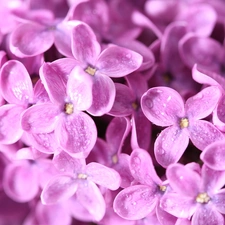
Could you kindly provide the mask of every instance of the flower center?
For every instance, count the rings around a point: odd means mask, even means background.
[[[203,192],[205,193],[199,193],[196,198],[196,202],[204,204],[209,202],[210,200],[210,198],[207,193]]]
[[[137,110],[138,106],[138,104],[134,102],[132,104],[133,109],[136,110]]]
[[[118,158],[116,154],[112,156],[112,161],[114,164],[118,163]]]
[[[160,185],[159,187],[160,191],[165,192],[167,188],[165,185]]]
[[[64,112],[69,115],[71,115],[73,112],[73,108],[74,108],[72,103],[66,103],[64,107]]]
[[[80,174],[79,173],[77,177],[79,178],[77,179],[87,179],[88,176],[85,174],[81,173]]]
[[[96,71],[96,68],[93,68],[89,66],[85,69],[85,73],[86,72],[90,75],[94,76]]]
[[[179,124],[181,128],[187,128],[189,126],[189,122],[188,118],[183,118],[180,120],[180,124]]]

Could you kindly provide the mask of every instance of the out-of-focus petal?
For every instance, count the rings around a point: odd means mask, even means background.
[[[69,154],[77,158],[86,158],[92,149],[96,141],[97,137],[97,131],[96,126],[94,122],[90,116],[83,112],[75,112],[72,114],[67,116],[67,115],[61,117],[57,123],[57,127],[55,128],[55,132],[57,140],[58,140],[61,147]]]
[[[175,163],[180,159],[187,147],[189,142],[189,138],[187,132],[176,126],[172,126],[165,129],[160,133],[155,142],[154,147],[155,156],[158,163],[164,167],[168,167],[170,164]]]
[[[224,214],[225,212],[225,203],[224,205],[225,199],[225,189],[221,189],[220,191],[216,191],[218,192],[214,195],[212,200],[215,205],[216,209],[221,213]]]
[[[172,125],[177,123],[179,116],[181,119],[184,115],[184,104],[182,99],[178,92],[177,92],[171,88],[165,87],[156,87],[149,89],[142,97],[141,101],[141,105],[143,112],[148,119],[153,123],[159,126],[163,126],[163,127]]]
[[[35,133],[49,133],[53,131],[55,127],[55,122],[56,122],[58,118],[56,117],[60,115],[59,107],[51,103],[45,103],[41,104],[38,104],[31,107],[24,111],[24,112],[21,119],[21,126],[23,130],[28,132]]]
[[[18,61],[14,60],[10,60],[6,63],[5,63],[1,69],[0,75],[1,93],[5,100],[10,103],[21,105],[25,105],[25,106],[33,101],[33,89],[31,80],[29,75],[26,69],[23,64]]]
[[[113,205],[114,211],[120,216],[125,219],[132,220],[136,220],[141,219],[145,217],[149,214],[155,209],[157,202],[157,200],[154,195],[155,193],[155,189],[151,189],[151,188],[145,185],[136,185],[129,187],[122,190],[115,198]]]
[[[77,189],[78,185],[77,183],[72,176],[68,175],[58,175],[50,180],[49,182],[44,188],[41,194],[41,200],[43,204],[55,204],[59,202],[63,201],[69,198],[74,195]]]
[[[54,33],[50,30],[44,26],[34,23],[26,23],[18,26],[14,31],[11,36],[10,41],[10,48],[13,53],[19,57],[29,57],[41,54],[42,53],[49,49],[52,45],[54,41]]]
[[[121,47],[115,45],[111,45],[103,51],[102,52],[99,57],[97,61],[96,68],[97,66],[97,72],[111,77],[122,77],[129,74],[134,71],[138,69],[141,66],[143,58],[140,54],[129,49]]]

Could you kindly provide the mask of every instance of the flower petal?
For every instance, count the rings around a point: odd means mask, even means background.
[[[117,190],[120,186],[121,180],[120,176],[117,171],[114,170],[98,163],[92,162],[86,166],[86,172],[88,175],[88,179],[99,185],[107,188],[111,190]]]
[[[179,218],[188,218],[192,216],[195,211],[196,205],[193,198],[182,196],[184,195],[179,195],[176,193],[167,193],[161,198],[160,205],[161,208],[172,215],[173,215]]]
[[[216,209],[221,213],[224,214],[225,212],[225,203],[224,205],[225,199],[225,189],[221,189],[219,192],[218,190],[216,194],[214,194],[213,199],[214,200],[212,200],[215,205]]]
[[[23,133],[20,122],[21,114],[23,113],[24,109],[23,107],[17,105],[11,104],[7,104],[0,107],[0,143],[3,144],[10,144],[14,143],[20,139]]]
[[[91,106],[92,102],[92,90],[93,80],[91,76],[87,73],[81,68],[81,67],[77,66],[71,71],[67,84],[67,94],[72,102],[73,102],[74,106],[76,109],[81,111],[86,110]]]
[[[189,132],[190,138],[192,142],[198,149],[203,150],[210,144],[214,142],[224,140],[225,136],[211,123],[207,121],[199,120],[197,121],[195,121],[191,122],[191,123],[188,129],[189,129]]]
[[[3,185],[5,191],[10,198],[11,198],[15,201],[22,202],[26,202],[32,200],[38,193],[39,188],[38,179],[38,172],[36,167],[31,164],[26,160],[19,160],[19,161],[8,165],[5,170],[4,172]]]
[[[154,150],[156,159],[158,163],[164,167],[168,167],[171,164],[176,162],[180,159],[187,147],[189,142],[189,138],[187,132],[176,126],[170,126],[172,127],[165,128],[159,135],[156,140],[154,144]]]
[[[225,170],[225,140],[221,140],[223,141],[218,141],[214,142],[206,147],[200,156],[201,160],[209,167],[214,170]]]
[[[189,98],[186,102],[185,105],[186,112],[189,118],[193,118],[197,120],[197,119],[201,119],[207,116],[212,113],[218,103],[219,100],[222,94],[219,87],[215,86],[211,86],[204,89],[194,96]]]
[[[106,208],[105,201],[97,185],[92,182],[88,182],[88,184],[84,183],[83,185],[80,184],[76,194],[77,196],[78,201],[87,209],[89,213],[93,215],[95,220],[98,221],[100,221],[103,217],[105,214]]]
[[[13,54],[14,54],[19,57],[29,57],[38,55],[45,52],[47,50],[51,47],[54,41],[54,33],[50,30],[43,26],[36,23],[26,23],[18,26],[14,31],[11,36],[10,41],[10,48]]]
[[[144,94],[141,99],[141,105],[143,112],[148,119],[153,123],[159,126],[169,126],[173,124],[177,123],[179,117],[183,118],[184,114],[184,104],[182,99],[178,92],[177,92],[171,88],[165,87],[156,87],[150,89],[146,92]]]
[[[104,75],[96,74],[94,76],[94,82],[92,88],[92,96],[93,100],[92,101],[92,106],[87,110],[91,115],[96,116],[101,116],[110,111],[113,105],[115,98],[115,86],[112,80],[108,77]]]
[[[97,137],[97,131],[96,126],[94,122],[90,116],[82,112],[74,112],[74,113],[68,116],[62,116],[57,123],[57,126],[55,130],[56,137],[59,142],[60,146],[69,154],[77,158],[86,158],[92,149],[96,141]]]
[[[88,25],[84,23],[79,24],[73,28],[72,33],[72,51],[74,58],[81,62],[82,63],[87,66],[95,66],[95,63],[97,58],[100,53],[100,44],[97,42],[96,37],[92,29]]]
[[[115,197],[113,205],[114,211],[121,217],[125,219],[132,220],[137,220],[141,219],[145,217],[149,214],[154,211],[157,203],[157,199],[154,195],[155,193],[155,189],[151,189],[151,188],[145,185],[136,185],[124,189]]]
[[[192,220],[192,225],[223,225],[224,223],[224,219],[223,215],[220,214],[215,208],[210,206],[211,205],[205,205],[207,206],[198,207],[198,208],[194,214]]]
[[[131,73],[136,70],[141,66],[143,58],[142,57],[139,53],[133,51],[125,48],[113,45],[111,45],[103,51],[102,52],[99,57],[96,64],[97,70],[97,72],[111,77],[122,77]]]
[[[68,175],[58,175],[50,180],[49,182],[44,188],[42,192],[40,197],[43,204],[55,204],[59,202],[63,201],[69,198],[74,195],[77,189],[78,185],[76,181],[72,176]]]
[[[55,127],[55,123],[57,119],[57,117],[60,113],[58,106],[53,105],[55,104],[49,103],[44,103],[42,104],[34,105],[26,110],[24,112],[21,119],[21,125],[23,130],[28,132],[35,133],[48,133],[53,131]]]
[[[166,174],[167,178],[169,181],[169,183],[173,190],[179,194],[186,196],[190,196],[188,197],[193,198],[198,194],[200,187],[201,179],[198,173],[189,168],[184,166],[185,165],[177,164],[171,164],[167,169]]]

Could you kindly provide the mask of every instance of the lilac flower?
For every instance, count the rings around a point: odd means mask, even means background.
[[[79,76],[82,72],[79,67],[76,67],[71,71],[71,67],[66,68],[62,67],[61,61],[52,63],[46,63],[41,67],[40,76],[51,101],[49,102],[38,104],[31,107],[24,112],[21,121],[22,127],[25,131],[33,133],[50,133],[54,131],[55,135],[60,147],[69,153],[77,157],[87,157],[87,156],[96,142],[97,132],[95,124],[91,117],[82,111],[88,109],[92,102],[91,95],[91,89],[89,91],[90,79],[89,75],[83,72],[83,76]]]
[[[216,171],[212,170],[205,165],[202,166],[201,175],[197,173],[191,169],[180,164],[173,164],[168,167],[166,173],[170,186],[172,187],[174,192],[168,193],[163,196],[161,200],[161,207],[168,212],[177,217],[182,218],[188,218],[192,217],[191,225],[197,225],[201,224],[210,225],[224,225],[224,218],[222,214],[224,214],[224,210],[225,190],[221,189],[224,184],[224,179],[225,173],[220,171]]]
[[[221,95],[220,89],[216,86],[212,86],[204,89],[196,95],[188,99],[185,104],[179,94],[173,89],[166,87],[157,87],[149,89],[143,96],[141,102],[142,109],[147,118],[156,125],[164,127],[169,126],[169,127],[163,130],[157,138],[154,144],[154,150],[157,161],[164,167],[168,166],[172,163],[177,162],[180,158],[188,145],[190,137],[193,144],[202,151],[208,145],[215,141],[224,139],[224,135],[210,122],[202,120],[201,119],[211,114],[215,108]]]
[[[115,198],[113,205],[115,212],[123,218],[130,220],[137,220],[146,217],[150,214],[156,213],[158,220],[163,224],[174,224],[176,218],[170,215],[159,208],[159,202],[162,195],[163,195],[167,188],[166,182],[162,182],[160,178],[156,174],[152,161],[148,153],[141,149],[136,149],[131,153],[130,162],[130,169],[133,176],[137,184],[126,188],[121,191]]]
[[[65,172],[60,174],[49,181],[49,182],[42,191],[41,198],[43,204],[54,204],[59,202],[71,198],[75,193],[77,199],[97,221],[101,220],[105,213],[105,202],[103,197],[99,189],[96,184],[107,188],[111,190],[115,190],[119,188],[120,184],[120,177],[118,173],[114,170],[106,167],[100,164],[92,162],[86,165],[84,160],[74,159],[64,152],[63,151],[60,155],[56,156],[54,162],[58,168]]]
[[[95,116],[100,116],[108,112],[112,107],[115,97],[115,87],[113,82],[109,77],[122,77],[134,71],[139,68],[142,63],[142,56],[134,51],[114,45],[111,45],[105,49],[101,53],[100,45],[97,41],[95,35],[89,26],[83,23],[81,23],[75,27],[72,31],[72,51],[74,58],[78,61],[80,65],[87,74],[91,77],[92,83],[90,87],[92,90],[92,105],[87,111]]]

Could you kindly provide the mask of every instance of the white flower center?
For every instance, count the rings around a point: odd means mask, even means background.
[[[187,128],[189,126],[189,122],[188,118],[182,118],[180,121],[180,125],[179,123],[180,127],[181,128],[184,129],[182,128]]]
[[[89,66],[85,69],[85,73],[86,72],[91,75],[94,76],[97,69],[95,68],[93,68]]]
[[[196,198],[196,202],[203,204],[208,203],[210,200],[210,198],[207,193],[203,192],[205,193],[199,193]]]
[[[66,114],[71,115],[73,112],[73,108],[74,108],[72,103],[66,103],[64,107],[64,110]]]
[[[77,177],[79,178],[77,179],[87,179],[88,176],[85,174],[81,173],[80,174],[79,173]]]

